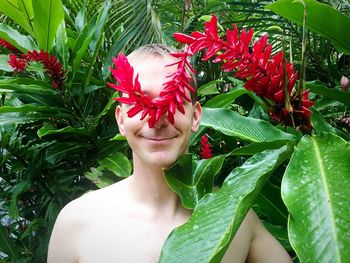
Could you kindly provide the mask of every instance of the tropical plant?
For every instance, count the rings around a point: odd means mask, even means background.
[[[311,116],[313,127],[312,135],[304,135],[300,131],[271,122],[266,105],[260,97],[244,88],[244,82],[222,72],[219,65],[202,61],[200,56],[193,57],[193,63],[199,74],[199,99],[205,107],[201,130],[191,138],[191,152],[200,153],[198,144],[203,135],[208,137],[201,142],[211,144],[212,158],[200,160],[193,156],[184,156],[166,176],[169,185],[181,198],[185,207],[194,208],[194,213],[190,220],[171,234],[163,248],[160,262],[219,262],[248,209],[252,206],[264,221],[265,226],[279,239],[297,262],[346,262],[348,256],[350,222],[346,214],[350,198],[346,185],[349,181],[349,112],[350,92],[340,88],[340,76],[350,76],[349,56],[350,50],[344,29],[349,28],[349,4],[345,1],[331,7],[312,0],[298,1],[284,0],[274,1],[179,1],[169,0],[147,1],[83,1],[57,0],[23,1],[5,0],[0,3],[1,20],[0,27],[0,90],[1,94],[0,111],[0,220],[0,260],[7,262],[45,262],[48,241],[54,221],[59,211],[66,203],[87,191],[113,183],[131,174],[130,152],[125,139],[119,135],[115,124],[112,100],[115,96],[107,85],[112,57],[121,51],[125,53],[145,43],[165,41],[177,45],[171,34],[178,31],[188,34],[203,27],[203,22],[209,20],[212,13],[217,15],[221,29],[237,24],[238,28],[255,28],[254,39],[268,32],[274,52],[283,48],[286,56],[299,72],[306,69],[302,79],[314,103]],[[211,156],[207,144],[204,148],[206,157]],[[192,174],[178,172],[192,170]],[[304,17],[304,4],[308,15]]]

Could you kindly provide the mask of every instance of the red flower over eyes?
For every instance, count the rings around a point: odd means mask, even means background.
[[[164,83],[164,88],[159,97],[153,99],[142,92],[141,86],[138,80],[138,75],[134,76],[134,70],[124,54],[120,53],[117,58],[112,58],[115,68],[111,67],[110,69],[113,76],[116,80],[118,84],[110,83],[106,83],[112,88],[122,93],[122,97],[116,98],[118,102],[134,106],[127,112],[128,117],[133,117],[139,113],[142,112],[140,120],[142,120],[149,116],[148,121],[149,127],[153,127],[163,114],[167,113],[168,119],[171,124],[174,124],[174,116],[177,109],[182,113],[186,113],[183,106],[184,100],[191,102],[191,98],[186,93],[186,89],[195,92],[194,88],[191,86],[190,82],[192,78],[187,73],[185,68],[190,66],[187,61],[188,53],[174,54],[174,57],[178,58],[179,60],[171,65],[177,65],[177,70],[169,76],[170,80]]]

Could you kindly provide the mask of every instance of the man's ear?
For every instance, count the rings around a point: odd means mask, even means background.
[[[200,124],[200,123],[202,116],[202,109],[200,103],[197,101],[193,107],[193,111],[192,128],[192,132],[194,132],[198,131]]]
[[[122,109],[120,105],[117,105],[115,112],[115,117],[118,125],[119,131],[122,136],[125,136],[124,119],[123,112],[122,114]]]

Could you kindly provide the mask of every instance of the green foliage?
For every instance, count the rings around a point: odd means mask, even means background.
[[[170,170],[165,170],[165,178],[170,188],[180,196],[182,203],[185,208],[191,209],[195,208],[201,198],[206,194],[211,192],[214,182],[214,178],[221,169],[225,156],[217,156],[213,158],[200,160],[194,160],[192,155],[188,154],[189,155],[182,155],[179,159],[177,163],[172,166]]]
[[[350,56],[350,39],[348,35],[343,33],[345,29],[350,27],[350,18],[326,4],[320,3],[315,0],[305,0],[301,1],[285,0],[279,0],[265,7],[279,15],[302,26],[303,24],[304,4],[306,9],[306,26],[309,30],[329,39],[338,50]]]
[[[300,259],[304,262],[347,262],[350,255],[349,248],[350,242],[348,236],[350,225],[350,218],[347,216],[350,203],[350,191],[348,186],[350,183],[350,144],[334,134],[328,133],[324,133],[319,136],[304,136],[298,144],[284,175],[282,183],[282,197],[288,208],[289,214],[289,235],[291,243]]]
[[[221,30],[235,23],[240,27],[255,28],[255,38],[267,32],[274,51],[282,47],[282,33],[285,39],[286,55],[297,69],[302,65],[301,52],[303,9],[302,1],[206,1],[144,0],[76,1],[60,0],[40,1],[24,0],[18,1],[0,0],[0,36],[24,53],[42,49],[54,54],[63,65],[65,76],[64,86],[59,90],[53,88],[47,73],[41,65],[32,63],[26,73],[16,73],[8,64],[9,50],[0,48],[0,248],[5,254],[0,260],[7,262],[46,262],[47,245],[54,221],[63,206],[85,192],[106,186],[130,175],[132,170],[129,150],[125,139],[119,135],[114,118],[113,99],[117,96],[105,84],[109,79],[110,59],[121,51],[126,53],[145,43],[164,42],[176,44],[172,38],[172,33],[178,31],[189,33],[203,28],[204,20],[214,13],[218,16]],[[309,0],[305,2],[307,11],[306,88],[311,90],[315,103],[311,119],[315,129],[311,136],[303,136],[300,131],[277,126],[271,120],[264,102],[255,94],[245,89],[242,82],[221,71],[220,66],[194,58],[193,63],[198,71],[199,99],[205,107],[201,129],[191,138],[191,151],[198,154],[198,141],[204,133],[208,134],[215,158],[200,161],[194,155],[185,157],[166,173],[168,184],[181,198],[185,207],[194,208],[192,219],[171,234],[162,251],[160,262],[219,262],[248,210],[252,206],[270,230],[293,256],[297,253],[296,262],[329,262],[329,258],[342,262],[347,259],[349,222],[345,208],[349,198],[347,188],[350,127],[345,120],[349,115],[349,90],[340,91],[339,78],[350,73],[348,34],[344,33],[349,27],[349,6],[347,2],[323,4]],[[291,160],[287,161],[293,150],[290,145],[299,142]],[[283,202],[280,196],[283,179]],[[289,231],[286,230],[289,211]],[[333,133],[319,135],[322,131]],[[220,188],[213,192],[213,185]]]
[[[163,248],[159,262],[220,262],[233,237],[257,195],[270,174],[277,167],[288,157],[289,151],[286,146],[276,150],[269,150],[256,154],[245,162],[242,166],[235,169],[229,174],[220,190],[216,192],[205,195],[194,209],[193,214],[189,221],[172,232],[168,238]]]

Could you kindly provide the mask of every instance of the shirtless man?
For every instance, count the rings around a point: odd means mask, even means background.
[[[185,223],[191,215],[191,210],[184,209],[178,196],[170,190],[164,178],[163,167],[169,167],[176,161],[181,154],[187,152],[191,132],[197,132],[202,114],[202,110],[199,102],[192,103],[185,103],[185,114],[176,112],[174,125],[170,124],[166,116],[162,116],[154,128],[149,128],[147,120],[140,121],[140,113],[132,118],[127,117],[126,113],[129,106],[123,105],[116,108],[116,117],[120,133],[125,136],[133,152],[133,175],[115,184],[96,191],[90,192],[71,202],[63,209],[58,217],[53,230],[49,246],[48,263],[153,263],[158,261],[162,247],[167,237],[173,229]],[[292,262],[289,256],[280,244],[267,232],[254,212],[250,210],[245,218],[225,255],[222,262],[260,262],[277,263]],[[136,73],[138,73],[142,89],[146,94],[152,97],[157,97],[162,89],[168,73],[174,72],[175,67],[164,67],[176,60],[170,54],[173,50],[165,46],[159,45],[147,45],[133,52],[128,58]]]

